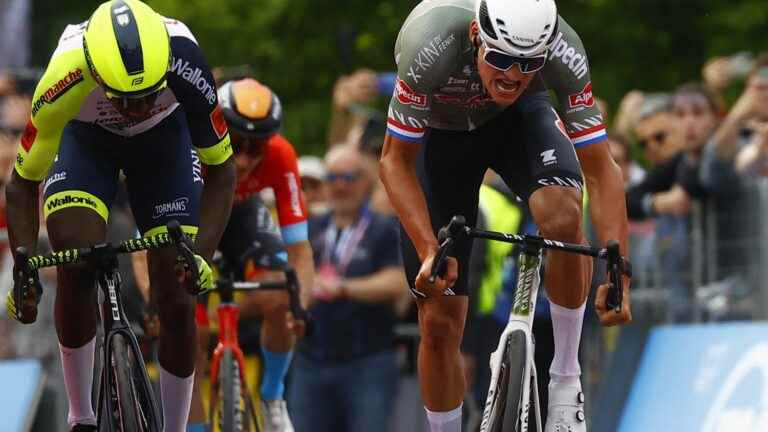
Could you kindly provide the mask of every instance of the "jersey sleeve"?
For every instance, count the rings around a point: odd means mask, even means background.
[[[428,14],[407,19],[398,36],[395,46],[395,60],[397,67],[395,86],[388,110],[387,133],[402,140],[418,143],[423,140],[429,121],[432,102],[432,94],[440,72],[445,69],[444,65],[456,57],[449,53],[456,44],[445,50],[443,42],[451,37],[449,29],[435,27],[432,16]]]
[[[277,142],[273,149],[274,156],[263,162],[268,163],[271,176],[270,183],[275,194],[278,217],[283,242],[288,245],[308,240],[307,223],[307,213],[306,206],[301,193],[301,182],[298,170],[297,156],[294,149],[290,143],[280,136],[276,136]]]
[[[230,139],[226,122],[218,102],[216,86],[210,69],[200,48],[191,32],[183,23],[173,20],[165,20],[171,39],[172,58],[168,78],[169,86],[186,113],[193,143],[200,155],[201,161],[207,165],[217,165],[226,161],[232,154]]]
[[[580,38],[564,19],[559,18],[559,32],[551,48],[547,65],[543,72],[545,82],[548,88],[553,89],[559,104],[559,114],[563,118],[568,135],[577,149],[606,140],[607,136],[603,118],[593,95],[591,77],[587,53]]]
[[[34,93],[30,118],[27,124],[19,146],[15,166],[16,172],[23,178],[33,181],[41,181],[47,174],[54,161],[65,125],[76,116],[84,100],[97,85],[88,71],[82,47],[82,33],[79,26],[68,26],[61,38],[58,46],[45,72],[37,85]]]

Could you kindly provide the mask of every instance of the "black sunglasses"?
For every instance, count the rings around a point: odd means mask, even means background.
[[[331,173],[327,173],[325,178],[327,182],[332,183],[338,180],[342,180],[347,183],[351,183],[354,182],[360,178],[360,171],[350,171],[352,172]]]
[[[526,74],[535,73],[542,69],[546,63],[547,53],[533,57],[519,57],[510,55],[502,51],[492,47],[487,43],[485,43],[486,47],[483,58],[486,63],[495,69],[506,72],[518,63],[521,73]]]
[[[649,137],[638,140],[638,144],[639,144],[641,148],[646,148],[650,142],[656,142],[660,144],[664,143],[666,139],[668,134],[665,132],[658,132],[649,136]]]

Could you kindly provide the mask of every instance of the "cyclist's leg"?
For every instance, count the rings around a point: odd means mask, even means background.
[[[406,234],[402,233],[404,263],[413,295],[417,297],[419,323],[421,335],[418,360],[418,372],[421,390],[433,432],[456,430],[444,423],[460,424],[460,409],[465,391],[465,385],[459,348],[467,312],[467,287],[471,241],[464,240],[456,244],[453,252],[459,263],[458,279],[451,292],[442,297],[424,299],[412,288],[420,266],[420,260]],[[489,162],[486,150],[492,143],[477,142],[478,133],[431,130],[419,161],[418,170],[422,186],[426,196],[432,225],[435,231],[448,223],[453,215],[460,214],[465,216],[468,224],[474,225],[477,217],[479,187]]]
[[[513,162],[502,168],[502,174],[528,203],[533,217],[543,236],[550,239],[574,243],[586,242],[582,225],[582,179],[580,166],[573,145],[567,136],[561,121],[551,106],[545,92],[527,97],[517,106],[518,114],[516,129],[523,132],[525,155],[517,154],[528,165],[521,167]],[[545,285],[550,302],[554,332],[555,354],[550,370],[551,383],[560,384],[580,390],[578,354],[585,303],[591,277],[591,260],[584,256],[559,252],[548,252],[546,259]],[[514,155],[508,154],[498,159],[506,161],[514,161]],[[573,398],[574,404],[578,396],[574,394]]]
[[[44,212],[49,237],[54,250],[91,246],[105,241],[108,209],[115,195],[118,171],[111,155],[107,149],[118,138],[96,126],[73,122],[65,128],[56,160],[44,185]],[[60,344],[62,366],[69,403],[68,421],[71,427],[77,424],[96,424],[96,419],[91,402],[94,363],[95,335],[98,322],[97,295],[95,290],[93,269],[83,263],[57,268],[58,281],[55,305],[55,321]]]
[[[254,307],[263,318],[260,329],[260,342],[264,366],[260,389],[261,399],[267,403],[284,400],[284,381],[291,361],[295,339],[293,332],[289,329],[286,315],[289,309],[289,297],[286,291],[265,291],[250,293],[241,304],[243,315],[248,315]],[[258,196],[254,196],[234,206],[226,229],[221,242],[220,249],[229,263],[244,263],[242,279],[251,279],[257,275],[253,268],[259,264],[248,259],[248,255],[278,255],[285,258],[286,252],[282,244],[263,241],[263,237],[280,238],[280,233],[267,208]],[[278,418],[274,419],[278,423],[289,421],[284,409],[272,409]],[[283,275],[268,275],[262,271],[262,276],[271,277]],[[264,250],[272,247],[276,250]]]
[[[139,229],[143,237],[166,231],[165,224],[171,220],[176,219],[187,234],[196,234],[199,222],[200,197],[202,189],[199,160],[193,149],[183,110],[178,110],[152,129],[133,138],[123,147],[124,165],[131,205]],[[166,432],[179,432],[185,430],[189,411],[193,382],[196,348],[196,333],[194,317],[195,300],[177,280],[174,268],[177,258],[176,249],[172,247],[151,251],[147,254],[151,293],[157,302],[160,323],[159,348],[160,382]]]

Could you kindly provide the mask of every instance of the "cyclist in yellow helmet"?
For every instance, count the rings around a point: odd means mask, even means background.
[[[38,230],[38,185],[43,182],[43,211],[51,244],[55,250],[93,245],[104,241],[110,206],[115,196],[120,171],[125,174],[133,214],[141,234],[148,237],[163,231],[168,220],[177,219],[188,234],[196,237],[200,281],[211,281],[209,262],[224,230],[232,205],[235,183],[235,172],[227,126],[219,106],[214,81],[203,54],[190,30],[181,22],[164,18],[139,0],[111,0],[100,5],[86,23],[67,26],[34,95],[32,113],[21,142],[14,171],[6,191],[9,238],[12,248],[23,246],[35,253]],[[150,279],[158,304],[161,327],[159,357],[165,432],[185,431],[194,377],[195,341],[194,300],[177,281],[173,269],[176,251],[168,249],[148,253]],[[59,268],[55,310],[56,325],[69,404],[68,422],[74,432],[96,431],[96,422],[91,399],[95,338],[98,317],[93,268],[85,265]],[[38,280],[16,280],[7,301],[10,315],[24,323],[34,322],[42,289]],[[208,166],[204,183],[202,164]]]

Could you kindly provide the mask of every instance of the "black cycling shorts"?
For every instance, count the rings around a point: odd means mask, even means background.
[[[562,186],[583,189],[583,179],[575,149],[545,92],[526,94],[491,121],[472,131],[456,131],[429,129],[418,160],[417,172],[426,197],[432,225],[435,231],[448,223],[453,215],[464,215],[469,226],[474,226],[477,220],[479,191],[486,169],[491,168],[499,174],[510,188],[526,203],[537,189],[549,186]],[[466,239],[454,245],[453,254],[459,262],[459,278],[454,286],[446,295],[467,295],[467,289],[471,240]],[[414,290],[414,284],[421,262],[406,233],[402,231],[402,249],[406,272],[413,296],[420,297],[424,296]]]
[[[281,241],[262,241],[266,237],[273,239],[280,239],[280,231],[273,219],[269,210],[259,197],[256,195],[244,201],[233,206],[231,214],[218,248],[225,260],[235,272],[235,277],[241,280],[248,279],[244,265],[244,259],[247,252],[252,251],[261,255],[275,255],[286,259],[287,254]]]
[[[72,121],[64,128],[57,156],[44,185],[44,214],[46,218],[52,213],[71,207],[84,207],[92,209],[106,221],[117,191],[120,171],[124,173],[132,211],[141,235],[152,235],[163,230],[168,221],[176,218],[188,234],[196,234],[199,222],[199,203],[203,185],[200,161],[193,147],[186,119],[182,109],[177,110],[150,130],[132,137],[125,137],[114,134],[94,124],[76,121]]]

